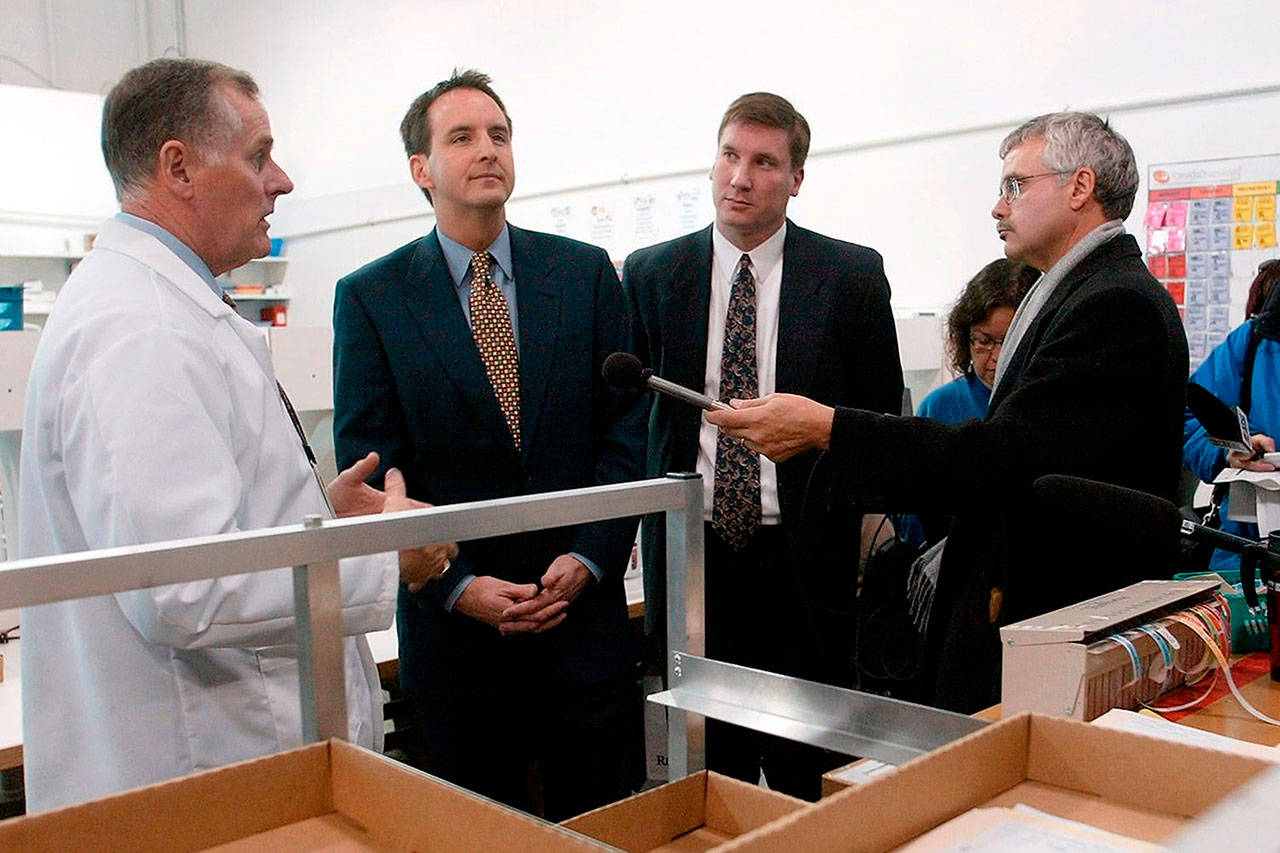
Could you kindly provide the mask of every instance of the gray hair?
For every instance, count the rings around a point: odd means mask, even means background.
[[[1140,181],[1133,151],[1127,140],[1096,115],[1079,112],[1061,112],[1042,115],[1027,121],[1004,138],[998,151],[1002,160],[1011,149],[1032,139],[1043,138],[1046,143],[1041,157],[1048,168],[1055,171],[1068,172],[1087,166],[1093,170],[1096,178],[1094,194],[1108,219],[1125,219],[1131,211]]]
[[[121,203],[132,199],[155,175],[157,154],[166,142],[175,139],[193,147],[208,159],[215,160],[241,127],[239,115],[221,93],[228,86],[256,99],[259,89],[250,74],[215,62],[183,58],[156,59],[127,72],[109,93],[104,103],[101,136],[104,159]]]

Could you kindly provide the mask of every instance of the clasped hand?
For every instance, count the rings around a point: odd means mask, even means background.
[[[370,452],[367,456],[340,473],[328,486],[326,490],[337,517],[345,517],[392,512],[429,507],[433,505],[407,497],[404,477],[397,468],[388,469],[384,477],[385,492],[378,490],[364,482],[377,468],[380,460],[377,452]],[[430,580],[442,574],[459,552],[456,543],[448,542],[401,550],[399,554],[400,575],[410,592],[417,592]]]
[[[584,564],[570,554],[564,554],[556,558],[541,578],[541,592],[536,584],[515,584],[490,576],[478,576],[466,588],[455,603],[455,609],[499,630],[502,634],[541,633],[557,626],[567,617],[567,608],[591,581],[591,574]]]

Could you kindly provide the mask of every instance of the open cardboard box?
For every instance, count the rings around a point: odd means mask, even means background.
[[[822,777],[821,797],[825,798],[848,788],[864,784],[883,774],[895,771],[894,766],[870,759],[860,758],[825,773]],[[997,704],[972,714],[974,718],[992,723],[1000,721],[1002,717],[1002,706]]]
[[[497,804],[380,755],[340,741],[329,741],[141,788],[49,812],[0,822],[0,849],[32,851],[96,850],[163,851],[197,850],[240,851],[376,851],[508,849],[527,851],[576,851],[604,849],[600,845],[554,825]]]
[[[803,808],[808,804],[798,799],[708,771],[701,771],[678,780],[565,821],[561,825],[631,853],[648,853],[652,851],[699,851],[716,850],[735,837]]]
[[[1047,813],[1148,842],[1167,842],[1186,824],[1257,775],[1275,767],[1272,762],[1063,719],[1023,713],[955,741],[862,786],[848,789],[733,840],[724,850],[881,851],[904,847],[912,851],[943,850],[973,838],[986,827],[977,825],[971,810],[1025,804]]]

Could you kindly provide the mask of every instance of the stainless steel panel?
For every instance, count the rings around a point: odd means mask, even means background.
[[[673,667],[678,673],[667,691],[650,695],[649,700],[689,714],[698,714],[855,756],[867,757],[897,765],[988,725],[972,717],[892,699],[711,660],[677,650],[672,653]]]

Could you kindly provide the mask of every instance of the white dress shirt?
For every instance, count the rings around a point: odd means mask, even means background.
[[[756,332],[758,396],[764,396],[775,391],[779,308],[786,226],[785,222],[774,234],[748,253],[756,283],[757,311]],[[720,374],[728,307],[733,279],[742,253],[714,226],[712,232],[712,260],[707,349],[705,394],[719,400]],[[704,478],[704,518],[709,521],[712,514],[717,428],[703,420],[700,430],[697,471]],[[761,455],[761,496],[763,524],[779,524],[780,516],[775,463]]]

